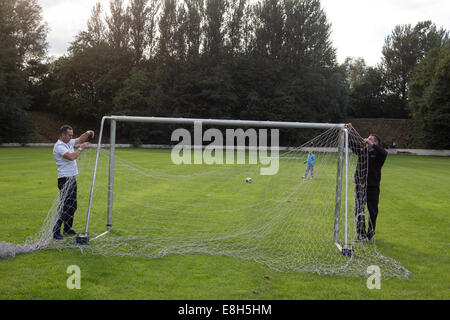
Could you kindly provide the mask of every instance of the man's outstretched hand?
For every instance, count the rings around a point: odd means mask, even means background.
[[[80,147],[81,151],[82,151],[88,147],[89,145],[89,143],[88,142],[84,142]]]
[[[88,138],[87,141],[91,141],[93,140],[95,136],[95,132],[91,130],[88,130],[86,133],[88,134]]]

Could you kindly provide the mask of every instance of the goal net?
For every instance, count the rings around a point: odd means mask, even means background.
[[[173,254],[202,254],[227,256],[254,261],[279,271],[358,276],[367,276],[367,268],[372,265],[379,265],[383,278],[405,278],[410,273],[397,262],[381,254],[376,248],[375,242],[357,242],[356,220],[369,214],[356,208],[364,207],[367,172],[367,152],[353,153],[348,145],[361,145],[362,139],[353,127],[346,133],[342,127],[334,127],[324,130],[314,138],[295,148],[276,149],[259,145],[255,148],[217,148],[212,152],[205,145],[184,149],[180,154],[192,151],[184,160],[192,160],[191,164],[174,161],[174,149],[115,148],[115,122],[110,144],[87,149],[78,160],[79,174],[77,178],[78,195],[74,229],[89,236],[89,244],[78,244],[73,237],[58,241],[52,239],[52,231],[65,197],[64,192],[56,197],[40,233],[20,245],[0,242],[0,256],[12,256],[18,253],[44,249],[76,249],[88,254],[111,256],[142,256],[152,258]],[[274,163],[277,167],[276,174],[260,174]],[[216,161],[204,161],[207,151]],[[203,161],[195,163],[195,155],[201,155]]]

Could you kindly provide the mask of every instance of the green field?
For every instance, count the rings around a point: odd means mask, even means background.
[[[381,290],[368,290],[365,277],[330,276],[293,272],[280,272],[259,263],[234,257],[200,254],[170,254],[164,257],[152,258],[82,254],[79,250],[44,250],[26,254],[20,254],[13,258],[0,260],[0,299],[290,299],[446,299],[450,298],[449,257],[450,204],[448,193],[450,186],[450,158],[404,156],[389,156],[383,170],[380,206],[376,242],[379,251],[399,262],[412,273],[408,280],[394,278],[381,282]],[[23,243],[26,238],[38,232],[58,191],[56,187],[56,168],[52,158],[51,148],[0,148],[0,241]],[[163,150],[118,150],[120,156],[144,166],[149,160],[159,172],[171,173],[166,166],[168,151]],[[188,201],[189,205],[185,210],[194,210],[200,194],[210,192],[204,188],[209,177],[205,176],[205,184],[197,184],[191,193],[184,193],[175,203],[167,202],[171,206]],[[70,290],[66,288],[67,268],[71,265],[78,265],[81,270],[81,290]],[[164,184],[159,184],[160,188],[141,187],[151,190],[140,195],[134,192],[133,199],[137,202],[150,192],[164,203]],[[77,210],[75,229],[80,230],[84,227],[85,202]],[[228,186],[221,185],[217,191],[233,187],[233,199],[237,202],[242,201],[242,186],[236,187],[232,183]],[[164,228],[155,224],[149,232],[180,233],[175,225]],[[258,195],[273,194],[276,190],[260,190],[256,194],[249,193],[247,197],[259,202]],[[220,207],[230,200],[224,198],[223,204],[216,201],[215,206]],[[219,183],[208,183],[208,188],[218,187]],[[118,228],[113,229],[117,236],[124,231]],[[120,225],[120,217],[114,217],[114,223]],[[161,220],[161,225],[169,225]]]

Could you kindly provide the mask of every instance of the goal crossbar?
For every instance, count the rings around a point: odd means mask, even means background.
[[[282,128],[311,128],[316,129],[345,128],[345,124],[321,123],[293,122],[267,121],[243,120],[208,119],[182,118],[158,117],[148,117],[126,116],[105,116],[103,119],[125,122],[142,122],[166,124],[194,124],[200,122],[205,125],[228,126],[243,126]]]

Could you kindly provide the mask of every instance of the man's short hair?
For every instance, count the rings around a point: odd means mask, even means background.
[[[72,130],[73,132],[73,128],[71,126],[67,125],[63,125],[60,129],[59,131],[60,135],[63,134],[67,133],[68,130]]]
[[[378,143],[379,144],[383,143],[382,142],[381,139],[378,135],[374,134],[370,134],[369,136],[373,136],[376,140]]]

